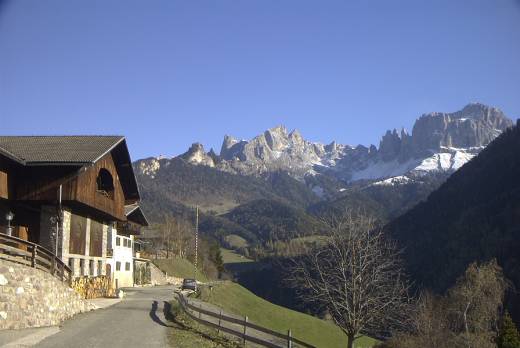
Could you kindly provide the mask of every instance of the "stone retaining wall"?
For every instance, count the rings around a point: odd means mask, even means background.
[[[84,300],[71,288],[65,283],[44,271],[0,259],[0,329],[19,329],[32,327],[51,326],[57,325],[76,314],[94,309],[93,305]]]

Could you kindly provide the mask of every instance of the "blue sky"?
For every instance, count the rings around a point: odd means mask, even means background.
[[[192,142],[198,141],[219,151],[224,133],[248,139],[271,127],[280,124],[299,129],[307,139],[324,142],[336,141],[353,145],[376,143],[387,128],[409,128],[420,114],[433,111],[456,111],[469,102],[478,101],[499,107],[514,119],[520,117],[520,0],[330,0],[192,0],[118,1],[102,0],[76,1],[0,0],[0,134],[121,134],[127,136],[133,159],[162,154],[175,155],[185,151]]]

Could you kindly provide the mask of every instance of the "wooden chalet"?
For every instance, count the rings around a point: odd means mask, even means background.
[[[118,234],[128,236],[138,234],[141,226],[147,224],[146,219],[138,207],[140,196],[125,138],[121,136],[0,136],[0,233],[8,234],[44,246],[71,267],[74,276],[87,275],[113,275],[110,263],[112,242]],[[134,207],[130,215],[128,207]]]

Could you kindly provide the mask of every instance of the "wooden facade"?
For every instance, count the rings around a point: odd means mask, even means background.
[[[16,179],[16,200],[30,202],[47,202],[55,204],[58,199],[59,186],[62,185],[62,200],[63,204],[73,203],[82,204],[86,207],[95,209],[95,211],[84,211],[95,215],[96,211],[108,220],[126,221],[124,212],[125,198],[122,186],[119,180],[118,170],[110,153],[89,167],[79,168],[74,166],[46,167],[32,167],[25,170]],[[109,193],[98,191],[98,177],[101,171],[108,172],[113,179],[113,192]]]
[[[94,220],[91,220],[90,229],[89,257],[90,256],[102,257],[103,233],[103,225],[98,222]]]
[[[140,235],[141,228],[142,226],[136,223],[129,221],[125,222],[118,222],[117,224],[117,228],[118,232],[124,235]]]
[[[85,204],[100,211],[107,213],[117,220],[125,221],[126,217],[124,212],[125,198],[123,190],[118,174],[117,169],[111,154],[107,154],[94,165],[71,181],[73,188],[74,195],[68,198]],[[105,192],[98,190],[98,177],[103,171],[107,171],[111,175],[113,182],[113,192]]]
[[[14,184],[13,179],[16,175],[17,168],[19,170],[20,165],[16,163],[12,160],[0,154],[0,199],[13,199]]]
[[[87,220],[86,218],[72,213],[71,217],[70,232],[69,249],[69,253],[72,254],[85,255],[86,247],[86,240]]]
[[[0,198],[3,199],[7,199],[9,198],[8,183],[8,175],[6,171],[4,171],[0,170]]]

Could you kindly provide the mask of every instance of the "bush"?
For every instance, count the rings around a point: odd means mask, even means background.
[[[497,342],[499,348],[520,348],[520,335],[511,317],[507,311],[506,311],[502,319],[500,330]]]

